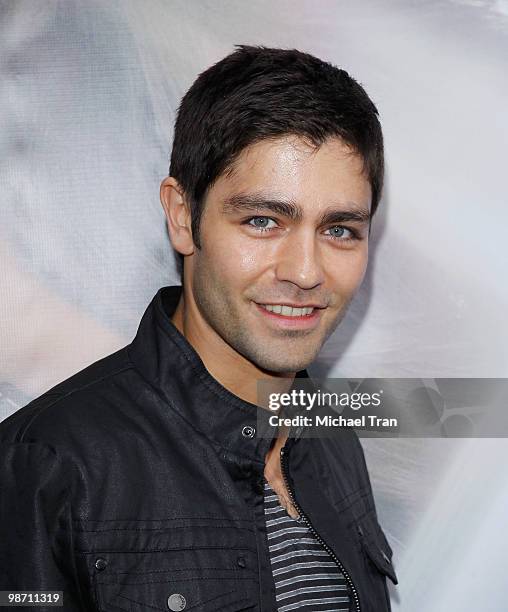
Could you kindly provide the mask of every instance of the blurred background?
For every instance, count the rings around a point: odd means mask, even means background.
[[[87,0],[0,0],[0,420],[66,377],[131,341],[145,307],[160,286],[179,283],[159,197],[159,184],[168,171],[173,124],[179,100],[199,73],[242,43],[298,48],[335,63],[361,82],[377,106],[384,129],[387,165],[384,197],[372,225],[369,272],[346,317],[309,370],[312,375],[335,377],[506,377],[508,366],[506,311],[508,303],[506,228],[508,213],[505,182],[508,127],[508,0],[313,0],[236,2],[224,0]],[[498,611],[506,609],[508,584],[504,575],[508,504],[508,440],[501,439],[363,439],[381,523],[393,547],[399,587],[390,586],[393,609],[409,612]]]

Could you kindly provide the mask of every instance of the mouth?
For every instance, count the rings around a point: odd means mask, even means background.
[[[321,316],[321,311],[326,307],[313,304],[300,305],[280,304],[267,304],[255,303],[259,312],[265,316],[267,320],[271,320],[280,327],[285,327],[305,329],[316,326]]]
[[[270,312],[288,317],[298,317],[311,315],[315,308],[314,306],[295,306],[279,304],[260,304],[258,305]]]

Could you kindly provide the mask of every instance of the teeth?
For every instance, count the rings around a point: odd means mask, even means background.
[[[266,304],[262,305],[267,311],[273,312],[277,314],[281,314],[285,316],[296,317],[309,315],[313,312],[314,308],[312,307],[296,308],[284,305],[274,305]]]

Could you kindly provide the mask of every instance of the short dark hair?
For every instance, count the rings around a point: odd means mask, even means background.
[[[293,135],[301,136],[317,147],[330,137],[338,137],[360,155],[363,161],[363,170],[370,182],[372,194],[371,215],[375,214],[382,192],[384,169],[383,137],[377,109],[361,85],[345,71],[310,54],[293,49],[270,48],[262,46],[236,45],[236,50],[200,74],[182,99],[177,113],[169,172],[180,184],[190,205],[192,233],[195,246],[200,249],[199,226],[204,203],[208,190],[219,177],[230,168],[241,152],[248,146],[264,139]],[[182,274],[182,255],[178,263]]]

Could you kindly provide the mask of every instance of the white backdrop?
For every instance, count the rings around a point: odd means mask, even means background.
[[[507,304],[505,229],[508,218],[506,191],[508,4],[507,0],[355,0],[283,1],[95,0],[0,0],[0,204],[0,419],[76,371],[131,341],[144,308],[159,286],[178,282],[158,196],[158,187],[168,168],[173,123],[178,102],[198,73],[242,43],[301,48],[341,66],[362,83],[378,107],[385,135],[387,170],[385,195],[374,220],[369,272],[344,321],[309,370],[315,375],[367,377],[503,377],[507,375],[507,336],[504,316]],[[393,546],[400,585],[392,589],[393,609],[410,612],[499,611],[506,609],[508,582],[504,576],[508,506],[508,440],[363,440],[381,521]]]

